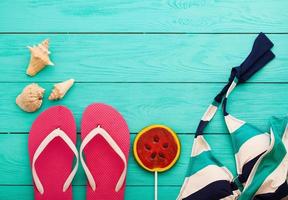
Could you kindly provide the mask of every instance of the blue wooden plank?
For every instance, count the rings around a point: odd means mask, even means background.
[[[3,73],[0,73],[0,82],[56,82],[73,77],[77,82],[224,82],[228,79],[231,68],[241,63],[250,52],[256,34],[208,35],[131,35],[127,34],[119,35],[98,35],[0,35],[0,61]],[[275,44],[273,51],[276,54],[276,58],[252,78],[249,82],[287,82],[288,68],[286,64],[288,61],[288,45],[287,34],[282,35],[268,35]],[[29,61],[30,54],[26,46],[36,44],[47,37],[51,39],[51,59],[56,65],[52,67],[48,67],[33,78],[29,77],[25,74]]]
[[[43,31],[60,31],[65,32],[78,31],[117,32],[121,31],[128,32],[209,32],[257,32],[261,31],[270,32],[288,32],[288,17],[287,8],[288,4],[286,0],[273,1],[273,0],[254,1],[240,0],[236,2],[231,0],[227,1],[212,1],[172,0],[168,1],[150,0],[126,0],[120,2],[116,0],[104,1],[85,0],[85,1],[78,0],[70,1],[69,0],[61,1],[53,0],[45,1],[25,0],[27,1],[17,0],[12,1],[6,0],[0,1],[0,32]]]
[[[131,132],[135,133],[147,125],[155,123],[165,124],[174,128],[177,133],[191,133],[195,132],[199,120],[216,94],[224,85],[223,83],[180,83],[176,84],[162,83],[151,83],[147,84],[139,83],[76,83],[63,100],[57,101],[50,101],[47,99],[52,88],[52,83],[43,83],[39,84],[46,89],[43,105],[39,111],[35,113],[26,113],[19,109],[15,103],[15,99],[27,83],[0,83],[0,132],[28,132],[33,121],[40,112],[53,105],[64,105],[71,109],[75,116],[79,130],[82,113],[87,105],[93,102],[104,102],[117,108],[123,115],[127,121],[130,128]],[[283,115],[287,114],[288,107],[286,99],[288,84],[255,84],[250,83],[239,86],[232,95],[228,108],[231,109],[231,113],[240,118],[256,125],[264,130],[268,130],[268,117],[274,115]],[[213,121],[208,127],[206,131],[209,133],[226,133],[227,131],[220,109]]]
[[[6,156],[1,157],[0,162],[0,187],[3,185],[32,185],[31,169],[30,167],[28,155],[28,134],[0,134],[0,139],[1,147],[0,145],[1,154]],[[194,135],[178,134],[182,147],[180,158],[173,168],[164,173],[159,173],[159,186],[171,186],[175,187],[181,185],[188,169],[189,159]],[[207,136],[207,139],[214,151],[216,156],[234,173],[235,171],[235,167],[234,158],[230,141],[230,136],[227,134],[221,134],[219,135],[211,135]],[[153,186],[154,182],[154,174],[144,170],[138,165],[133,157],[131,149],[128,164],[127,185],[130,186]],[[72,185],[82,186],[86,184],[86,178],[80,163],[78,171]],[[135,134],[131,134],[131,148],[135,137]],[[81,141],[79,136],[78,138],[78,143],[77,147],[79,148]]]
[[[7,200],[15,200],[19,199],[24,200],[33,200],[33,190],[32,186],[0,186],[0,199]],[[125,199],[128,200],[142,200],[153,199],[154,197],[154,187],[152,186],[145,187],[141,186],[129,186],[126,188],[125,195]],[[174,187],[161,186],[157,189],[159,190],[159,194],[158,198],[160,199],[171,200],[175,200],[180,189],[180,186]],[[74,186],[73,189],[73,199],[76,200],[85,200],[86,198],[86,190],[85,186]]]

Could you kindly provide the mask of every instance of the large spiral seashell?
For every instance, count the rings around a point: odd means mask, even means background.
[[[27,112],[34,112],[40,108],[42,104],[42,101],[44,93],[45,90],[37,84],[33,83],[31,84],[26,86],[21,93],[21,94],[18,95],[16,99],[16,104],[23,110]]]
[[[49,40],[47,39],[43,41],[40,44],[32,46],[28,46],[29,50],[30,50],[31,54],[30,62],[28,67],[26,73],[31,76],[34,76],[40,71],[47,65],[54,65],[50,59],[49,56],[50,53],[48,49],[49,47]]]
[[[51,100],[58,100],[63,98],[67,92],[73,85],[75,81],[74,79],[71,79],[55,84],[53,89],[48,99]]]

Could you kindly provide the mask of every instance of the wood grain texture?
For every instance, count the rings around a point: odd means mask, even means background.
[[[0,186],[0,199],[7,200],[14,200],[18,199],[25,200],[33,200],[34,198],[34,194],[33,187],[31,186]],[[153,197],[154,187],[152,186],[129,186],[127,187],[126,188],[125,195],[125,199],[128,200],[142,200],[153,199],[154,195]],[[180,186],[173,187],[169,186],[159,186],[158,191],[159,191],[158,198],[160,199],[171,200],[175,200],[180,190]],[[73,186],[73,199],[81,200],[85,200],[86,198],[86,187],[84,186]]]
[[[31,169],[30,167],[28,153],[28,134],[0,134],[0,138],[1,144],[0,149],[3,156],[0,160],[0,168],[1,174],[0,185],[32,185]],[[180,158],[174,167],[170,170],[164,173],[159,173],[159,186],[180,186],[184,179],[188,165],[194,135],[188,135],[178,134],[182,146]],[[227,134],[223,135],[211,135],[207,136],[207,139],[214,151],[216,156],[233,172],[235,172],[234,161],[231,144],[230,143],[230,136]],[[135,161],[131,151],[128,163],[127,185],[132,186],[153,186],[154,182],[154,174],[146,171],[139,167]],[[72,185],[86,185],[86,178],[82,167],[80,166]],[[135,134],[131,134],[131,146],[133,143]],[[77,140],[78,144],[78,150],[80,145],[80,135]]]
[[[184,84],[154,83],[145,84],[139,83],[76,83],[63,100],[57,101],[48,101],[47,99],[52,88],[53,83],[44,83],[40,84],[46,91],[43,105],[39,111],[34,113],[24,113],[15,103],[15,98],[19,94],[26,84],[24,83],[0,83],[0,132],[28,132],[31,125],[40,112],[53,105],[64,105],[71,109],[75,116],[79,130],[82,113],[87,105],[93,102],[104,102],[113,106],[119,110],[128,122],[131,132],[135,133],[146,126],[155,123],[165,124],[174,128],[177,133],[194,133],[199,121],[206,109],[220,89],[225,85],[221,83],[189,83]],[[288,109],[287,98],[286,100],[288,84],[250,84],[239,85],[232,94],[228,107],[232,114],[259,127],[263,130],[268,130],[268,118],[273,115],[279,116],[287,114]],[[223,133],[227,132],[220,109],[213,121],[207,128],[207,133]]]
[[[104,102],[117,108],[124,116],[130,127],[132,143],[137,132],[144,127],[153,123],[160,123],[172,127],[179,135],[182,145],[182,151],[179,161],[171,170],[159,176],[159,199],[175,200],[186,172],[195,130],[199,120],[214,96],[225,84],[231,68],[241,63],[251,50],[252,43],[259,31],[266,32],[275,45],[272,51],[277,55],[275,59],[259,72],[246,84],[239,86],[232,95],[228,107],[232,114],[255,125],[263,130],[268,130],[270,115],[287,115],[288,63],[288,22],[288,0],[264,0],[260,1],[242,0],[204,0],[200,1],[188,0],[124,0],[120,1],[70,0],[48,0],[44,1],[32,0],[0,0],[0,7],[0,176],[0,200],[33,200],[33,192],[31,170],[29,165],[27,144],[29,128],[36,117],[45,109],[54,105],[66,105],[74,112],[79,132],[81,116],[85,107],[92,102]],[[136,163],[130,152],[127,182],[126,200],[142,200],[153,199],[153,174],[142,170]],[[208,139],[217,157],[235,174],[235,163],[228,134],[220,111],[207,129]],[[38,43],[47,37],[51,39],[51,57],[56,66],[47,68],[35,77],[31,78],[25,75],[30,56],[26,46]],[[46,89],[44,104],[38,112],[31,114],[22,112],[15,104],[15,98],[25,85],[36,81]],[[75,77],[76,84],[62,101],[51,102],[47,99],[54,83]],[[81,165],[73,182],[74,198],[78,200],[85,199],[86,180]],[[78,148],[81,139],[78,135]]]
[[[239,34],[224,35],[134,35],[122,34],[124,35],[5,35],[0,35],[0,61],[2,68],[2,73],[0,73],[0,82],[56,82],[73,77],[77,82],[225,82],[228,78],[232,67],[239,65],[248,55],[252,47],[256,34],[243,35]],[[273,35],[268,35],[275,44],[273,51],[276,55],[275,59],[248,81],[250,82],[287,82],[288,67],[286,64],[288,61],[288,44],[287,35]],[[36,76],[32,78],[25,74],[29,61],[30,54],[26,46],[38,43],[46,38],[51,38],[50,50],[52,51],[51,58],[56,66],[46,68]]]
[[[280,0],[276,1],[270,0],[257,1],[241,0],[236,2],[232,0],[224,1],[207,0],[203,1],[183,0],[147,0],[143,1],[139,0],[111,1],[78,0],[68,1],[69,0],[61,1],[54,0],[46,1],[26,0],[28,1],[17,0],[12,2],[8,0],[2,0],[0,4],[0,32],[19,32],[23,31],[32,32],[54,31],[71,32],[91,31],[104,32],[200,32],[257,32],[261,31],[270,32],[288,32],[288,27],[287,23],[288,17],[287,9],[288,3],[286,0]]]

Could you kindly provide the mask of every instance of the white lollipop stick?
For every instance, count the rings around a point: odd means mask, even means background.
[[[154,174],[155,180],[155,184],[154,182],[155,186],[154,184],[154,190],[155,198],[153,199],[158,200],[158,173],[156,170]]]

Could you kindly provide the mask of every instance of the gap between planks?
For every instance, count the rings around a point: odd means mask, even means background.
[[[170,82],[161,81],[157,82],[153,81],[138,81],[140,82],[134,81],[126,81],[128,82],[122,81],[80,81],[75,81],[75,83],[86,84],[96,84],[100,83],[109,84],[152,84],[150,83],[155,84],[225,84],[228,82],[228,78],[227,81],[213,82],[208,82],[198,81],[200,82],[195,81],[191,82],[192,81],[186,81],[181,82],[177,81],[168,81]],[[247,82],[241,83],[241,85],[248,84],[272,84],[270,85],[277,84],[288,84],[288,81],[280,82],[273,81],[269,82],[263,82],[259,81],[261,82]],[[17,83],[35,83],[35,81],[4,81],[0,81],[0,83],[12,83],[10,84]],[[46,83],[55,83],[55,81],[36,81],[36,82],[40,84],[41,83],[45,84]]]
[[[22,186],[22,187],[25,186],[30,187],[35,185],[32,184],[0,184],[0,187],[7,187]],[[154,185],[127,185],[126,183],[126,186],[133,187],[154,187]],[[171,185],[167,184],[169,185],[158,185],[158,187],[177,187],[177,188],[182,185]],[[72,184],[72,186],[86,187],[88,185],[86,184]]]
[[[184,35],[188,34],[195,35],[226,35],[241,34],[245,35],[254,34],[259,34],[259,32],[18,32],[14,31],[16,32],[0,32],[0,35],[24,35],[33,34],[38,35],[45,34],[64,35],[98,35],[96,34],[103,35],[123,35],[127,34],[134,35],[144,34],[157,35]],[[288,34],[288,32],[264,32],[265,34],[274,35],[282,35]]]
[[[0,132],[0,136],[2,133],[3,135],[6,134],[21,135],[29,134],[29,132]],[[192,132],[190,133],[177,133],[177,135],[189,135],[193,136],[197,133]],[[228,135],[228,133],[206,133],[209,135]],[[137,133],[130,133],[130,135],[135,135],[139,133]],[[77,135],[79,135],[82,133],[78,132],[77,131]]]

